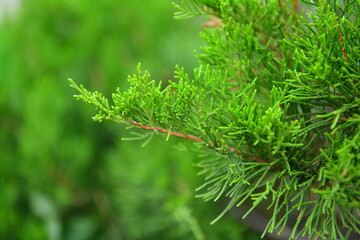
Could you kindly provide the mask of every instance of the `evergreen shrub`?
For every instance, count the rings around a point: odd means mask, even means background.
[[[96,107],[99,112],[93,119],[97,121],[111,121],[144,130],[145,136],[151,136],[155,133],[163,135],[168,139],[174,135],[194,142],[201,152],[209,157],[198,164],[204,177],[204,183],[197,189],[200,197],[206,200],[218,201],[225,198],[228,202],[227,207],[212,223],[217,221],[232,208],[250,201],[251,205],[243,218],[266,202],[270,218],[263,232],[281,232],[290,224],[291,230],[290,239],[297,239],[302,236],[307,236],[311,239],[347,239],[360,234],[360,161],[360,0],[333,1],[329,0],[278,1],[212,0],[184,0],[181,5],[176,5],[179,11],[174,15],[178,18],[189,18],[199,15],[209,15],[213,17],[200,35],[206,44],[196,54],[200,62],[199,66],[189,73],[177,65],[173,80],[156,82],[139,64],[137,74],[129,77],[130,88],[125,91],[118,89],[111,96],[111,102],[99,92],[92,92],[70,80],[71,86],[78,91],[77,98]]]

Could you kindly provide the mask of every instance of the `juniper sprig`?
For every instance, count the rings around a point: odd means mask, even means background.
[[[94,106],[100,111],[93,119],[99,121],[113,121],[142,129],[149,135],[154,133],[185,138],[196,143],[210,157],[199,164],[205,177],[203,185],[198,188],[199,196],[207,200],[229,199],[229,203],[223,212],[214,222],[218,220],[232,207],[241,205],[248,200],[253,202],[245,217],[260,204],[269,203],[268,210],[272,215],[264,232],[281,232],[288,224],[292,224],[291,240],[304,235],[324,239],[348,239],[351,233],[360,234],[360,37],[360,1],[333,1],[327,0],[294,2],[289,4],[282,1],[208,0],[188,0],[175,6],[179,11],[174,15],[178,18],[188,18],[198,15],[211,15],[217,22],[205,25],[200,35],[206,43],[196,55],[202,64],[188,75],[183,68],[177,66],[174,75],[174,80],[163,83],[152,80],[148,71],[143,71],[139,64],[137,74],[129,78],[130,88],[126,91],[117,90],[112,96],[112,103],[98,92],[92,92],[70,80],[71,86],[80,93],[75,97]],[[289,218],[297,215],[294,222]]]

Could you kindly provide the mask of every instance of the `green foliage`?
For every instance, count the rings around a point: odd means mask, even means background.
[[[188,18],[198,15],[208,14],[217,17],[210,27],[200,33],[206,44],[197,55],[201,64],[190,77],[183,69],[177,66],[173,80],[164,84],[152,80],[150,74],[139,66],[137,75],[128,78],[131,87],[124,92],[119,89],[112,96],[112,103],[98,92],[92,92],[70,80],[71,85],[80,93],[75,97],[93,105],[100,111],[93,120],[116,122],[148,130],[145,134],[161,133],[169,137],[173,135],[196,141],[198,146],[210,159],[199,163],[206,182],[198,189],[205,200],[229,199],[229,204],[215,222],[234,206],[239,206],[251,199],[252,205],[244,217],[263,203],[267,203],[271,216],[264,232],[282,232],[289,223],[292,227],[291,239],[296,239],[304,235],[324,239],[348,239],[351,233],[360,234],[360,178],[360,138],[360,38],[359,1],[294,1],[292,5],[281,1],[201,0],[190,0],[176,6],[180,12],[175,13],[178,18]]]
[[[198,21],[182,22],[173,20],[173,7],[161,1],[69,0],[25,0],[16,15],[1,20],[0,31],[0,186],[0,239],[66,239],[70,240],[95,239],[237,239],[248,232],[246,228],[230,218],[215,228],[210,228],[208,223],[220,210],[211,204],[204,205],[200,199],[193,199],[194,189],[199,183],[195,168],[191,164],[195,158],[193,154],[184,153],[185,158],[177,155],[170,144],[159,143],[159,139],[155,138],[152,143],[139,150],[141,144],[118,141],[127,134],[117,126],[109,125],[105,127],[89,122],[88,117],[92,112],[73,102],[71,90],[64,79],[70,76],[87,85],[109,93],[116,85],[127,86],[124,73],[131,72],[139,61],[150,67],[159,78],[167,77],[176,62],[191,68],[197,62],[190,51],[201,42],[193,36],[202,22]],[[172,47],[183,53],[180,57]],[[177,38],[177,34],[182,34],[182,38]]]

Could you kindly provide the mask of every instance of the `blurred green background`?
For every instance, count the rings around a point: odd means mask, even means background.
[[[95,112],[91,107],[77,101],[71,96],[76,93],[69,86],[67,78],[72,78],[91,89],[110,94],[118,85],[124,90],[127,86],[127,75],[135,73],[137,63],[141,62],[144,69],[149,69],[155,79],[162,80],[171,79],[175,64],[185,67],[190,72],[197,62],[192,51],[202,44],[197,34],[206,18],[178,21],[173,19],[174,10],[170,1],[156,0],[116,0],[25,0],[14,16],[1,20],[0,27],[0,229],[0,239],[48,239],[52,240],[119,239],[193,239],[197,240],[208,239],[260,239],[244,226],[228,216],[212,226],[208,225],[221,211],[223,206],[195,198],[195,188],[201,184],[202,177],[197,175],[198,169],[194,165],[199,160],[195,153],[177,151],[173,146],[180,140],[172,138],[167,142],[160,136],[154,137],[150,143],[142,148],[143,141],[121,141],[121,137],[131,137],[131,133],[122,126],[110,123],[98,123],[91,120]]]

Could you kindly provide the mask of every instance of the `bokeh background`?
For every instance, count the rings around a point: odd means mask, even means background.
[[[223,205],[196,198],[195,188],[201,184],[202,176],[197,176],[199,156],[195,153],[174,149],[180,139],[171,138],[167,143],[162,136],[156,136],[147,145],[143,146],[144,140],[134,141],[121,141],[121,138],[132,138],[131,131],[117,124],[93,122],[91,118],[96,112],[93,108],[77,101],[71,96],[76,93],[69,86],[67,78],[72,78],[93,90],[98,90],[108,95],[118,87],[127,88],[127,76],[136,72],[136,66],[140,61],[145,69],[149,69],[154,79],[161,80],[171,79],[176,63],[189,71],[198,64],[192,50],[203,44],[198,36],[202,24],[207,21],[206,17],[183,21],[173,19],[174,9],[170,1],[156,0],[75,0],[41,0],[7,1],[12,6],[19,2],[19,7],[5,12],[5,0],[0,3],[0,210],[0,239],[73,240],[102,239],[152,239],[156,240],[167,239],[213,240],[226,239],[260,239],[250,229],[230,216],[226,216],[212,227],[208,224],[222,211]]]

